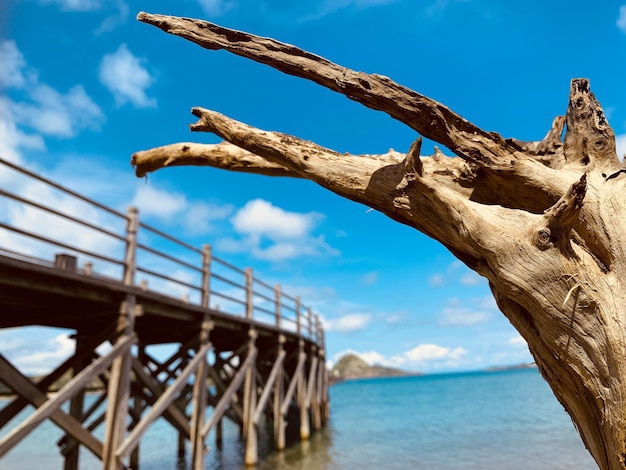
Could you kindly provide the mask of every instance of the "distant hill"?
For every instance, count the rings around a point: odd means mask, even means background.
[[[484,371],[489,372],[504,371],[508,370],[529,369],[536,369],[537,365],[534,363],[523,363],[519,364],[506,366],[494,366],[483,369]]]
[[[419,375],[419,373],[413,373],[393,368],[376,365],[368,365],[364,360],[353,354],[347,354],[338,361],[331,370],[330,375],[331,380],[336,381],[361,378],[385,377],[400,376]]]

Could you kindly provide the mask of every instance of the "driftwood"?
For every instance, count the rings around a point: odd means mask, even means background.
[[[211,50],[222,49],[317,83],[373,109],[383,111],[457,155],[447,158],[438,149],[433,157],[421,157],[419,138],[405,154],[345,155],[292,136],[257,129],[207,109],[194,108],[192,112],[199,119],[190,130],[215,133],[226,141],[218,145],[176,144],[135,153],[131,159],[138,175],[173,165],[203,165],[267,175],[306,178],[346,198],[365,204],[443,243],[458,259],[487,279],[500,309],[526,340],[542,374],[575,423],[587,448],[602,470],[626,470],[626,286],[622,284],[626,269],[626,171],[616,154],[614,134],[586,79],[572,79],[567,115],[557,117],[543,141],[525,142],[482,130],[439,103],[402,86],[385,77],[352,71],[290,45],[228,29],[203,21],[140,13],[138,19]]]

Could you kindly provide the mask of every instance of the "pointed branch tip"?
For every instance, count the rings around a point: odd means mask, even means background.
[[[424,175],[423,174],[423,165],[420,158],[420,155],[422,143],[422,138],[421,136],[413,142],[408,151],[403,163],[408,173],[414,173],[420,176]]]

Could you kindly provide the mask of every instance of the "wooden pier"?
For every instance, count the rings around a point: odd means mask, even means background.
[[[213,430],[217,447],[221,446],[223,419],[236,423],[245,442],[245,464],[257,463],[257,434],[271,428],[276,449],[284,449],[288,414],[297,417],[288,421],[299,424],[301,440],[324,425],[329,415],[328,380],[325,364],[324,333],[320,320],[300,300],[256,278],[251,268],[241,269],[214,256],[209,245],[196,248],[140,221],[137,209],[119,212],[8,161],[0,160],[0,170],[26,182],[22,187],[39,188],[25,195],[0,188],[0,231],[5,232],[0,247],[0,329],[37,325],[73,330],[75,353],[35,383],[23,374],[0,353],[0,380],[16,394],[0,411],[0,430],[29,404],[37,409],[0,440],[0,459],[43,421],[51,420],[66,433],[58,443],[67,470],[78,469],[81,448],[100,458],[104,470],[139,468],[139,447],[143,435],[156,419],[162,417],[178,432],[178,456],[194,469],[204,469],[209,435]],[[89,408],[85,403],[85,389],[99,379],[103,385]],[[174,344],[170,357],[159,357],[151,352],[152,345]],[[49,394],[52,385],[67,375],[71,377],[55,394]],[[8,220],[8,213],[22,214],[23,225]],[[94,431],[104,428],[104,440],[99,439]],[[60,407],[69,401],[68,412]]]

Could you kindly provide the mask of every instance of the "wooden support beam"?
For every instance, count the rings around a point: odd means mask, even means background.
[[[309,372],[309,375],[307,383],[307,388],[305,401],[305,405],[308,409],[311,406],[313,394],[315,387],[316,383],[317,367],[318,360],[317,356],[313,356]]]
[[[152,393],[153,401],[150,403],[153,404],[156,399],[164,393],[165,389],[160,383],[152,379],[145,371],[143,366],[139,360],[133,357],[132,362],[132,368],[138,381]],[[189,435],[189,427],[186,416],[184,415],[183,411],[174,404],[173,404],[164,412],[164,416],[177,430],[185,432]]]
[[[200,363],[205,357],[212,345],[206,343],[198,352],[163,395],[162,394],[146,415],[142,419],[118,448],[115,453],[119,460],[125,459],[138,443],[141,438],[153,421],[160,417],[173,401],[177,394],[182,390],[191,374],[193,374]]]
[[[249,351],[248,356],[235,375],[216,406],[213,410],[211,416],[202,429],[202,434],[204,440],[218,421],[220,421],[234,396],[241,386],[245,378],[248,369],[253,366],[258,353],[255,347],[255,349]]]
[[[313,428],[317,431],[321,429],[322,423],[321,413],[320,406],[321,399],[322,377],[322,368],[324,367],[324,363],[322,358],[317,358],[317,365],[315,373],[315,386],[314,386],[310,404],[311,408],[311,412],[313,420]]]
[[[140,387],[138,383],[137,374],[134,382],[131,386],[131,392],[133,403],[132,410],[133,416],[137,416],[137,421],[133,420],[133,426],[138,422],[146,406],[146,401],[144,400],[143,387]],[[138,445],[133,451],[130,456],[129,466],[129,470],[139,470],[140,462],[140,446]],[[137,353],[137,358],[132,358],[131,366],[134,370],[135,361],[140,362],[146,360],[145,352],[146,346],[144,343],[138,344]]]
[[[309,414],[307,399],[306,395],[307,385],[304,370],[299,376],[297,382],[297,400],[300,417],[300,436],[301,440],[308,440],[310,435]],[[300,349],[305,356],[303,341],[300,339]]]
[[[306,353],[301,350],[299,354],[298,361],[296,368],[290,382],[280,411],[283,416],[285,416],[287,412],[294,392],[297,384],[301,377],[306,360]]]
[[[247,411],[244,406],[244,414],[247,418],[247,427],[245,452],[244,461],[246,466],[251,466],[256,465],[258,458],[258,444],[257,427],[254,421],[253,416],[257,406],[257,396],[256,377],[258,373],[256,367],[252,367],[247,371],[250,376],[250,385],[247,393],[249,394],[247,402],[248,404]]]
[[[85,348],[80,355],[74,355],[66,360],[50,373],[35,384],[39,391],[46,393],[50,386],[52,385],[71,368],[82,361],[87,358],[91,359],[94,355],[93,351],[103,342],[110,337],[115,331],[115,325],[96,335],[86,342]],[[0,428],[2,428],[28,405],[28,401],[20,396],[18,396],[0,410]]]
[[[67,400],[89,383],[92,378],[98,375],[112,363],[118,356],[126,353],[137,338],[133,335],[125,338],[118,342],[108,354],[95,361],[83,370],[66,384],[57,394],[54,398],[50,398],[31,415],[0,441],[0,457],[4,455],[42,422],[49,417]]]
[[[204,470],[205,442],[202,435],[202,429],[206,412],[208,391],[207,388],[208,366],[206,356],[200,363],[196,371],[194,383],[192,400],[193,406],[191,417],[191,429],[190,433],[191,451],[191,468],[194,470]],[[199,335],[200,346],[209,345],[210,331],[215,327],[208,314],[205,314],[201,327]]]
[[[271,370],[270,374],[266,382],[253,416],[253,424],[258,425],[262,413],[266,405],[279,372],[282,368],[283,361],[286,354],[284,350],[280,350]]]
[[[283,379],[284,371],[283,366],[284,360],[282,360],[278,370],[274,388],[274,401],[273,406],[274,428],[274,436],[277,450],[283,450],[286,444],[285,433],[285,418],[281,410],[284,399],[284,386]],[[279,335],[278,344],[278,356],[285,355],[284,344],[286,340],[285,335]]]
[[[22,375],[4,356],[0,355],[0,377],[4,383],[12,389],[24,399],[36,407],[42,407],[48,400],[47,396],[42,392],[27,378]],[[92,435],[89,431],[84,429],[81,424],[76,418],[68,415],[61,410],[58,409],[50,413],[50,419],[79,442],[86,446],[91,452],[101,459],[103,446],[101,442]]]
[[[125,353],[119,356],[113,364],[108,389],[108,405],[106,413],[105,445],[103,459],[103,470],[123,470],[123,463],[116,457],[115,450],[123,440],[126,430],[126,421],[129,410],[128,404],[130,392],[130,373],[132,362],[132,356],[129,348]],[[128,295],[121,312],[118,321],[120,328],[124,327],[124,334],[121,338],[135,337],[134,330],[134,321],[135,299],[134,295]]]
[[[83,413],[85,394],[84,388],[71,398],[69,411],[71,416],[79,422],[83,422]],[[69,451],[65,453],[64,466],[64,470],[78,470],[79,466],[79,462],[80,446],[73,445]],[[88,352],[93,352],[85,349],[87,345],[85,341],[85,337],[77,333],[75,341],[75,356],[82,356],[83,351]],[[73,375],[76,376],[79,372],[81,370],[88,365],[87,355],[82,361],[78,361],[73,367]],[[70,445],[75,442],[73,439],[69,439]]]
[[[216,386],[217,391],[223,394],[227,390],[228,386],[224,382],[214,367],[210,367],[208,370],[210,376],[214,382]],[[243,422],[243,412],[241,406],[236,402],[237,396],[230,405],[232,410],[236,415],[238,419],[233,421],[240,423]],[[225,369],[223,373],[227,373]]]
[[[245,439],[246,444],[244,461],[246,465],[252,465],[256,464],[257,458],[257,433],[256,427],[253,422],[253,417],[256,406],[257,399],[256,370],[256,364],[247,370],[243,390],[243,419],[242,434]],[[258,351],[255,345],[257,334],[256,330],[252,329],[249,332],[248,351]]]

